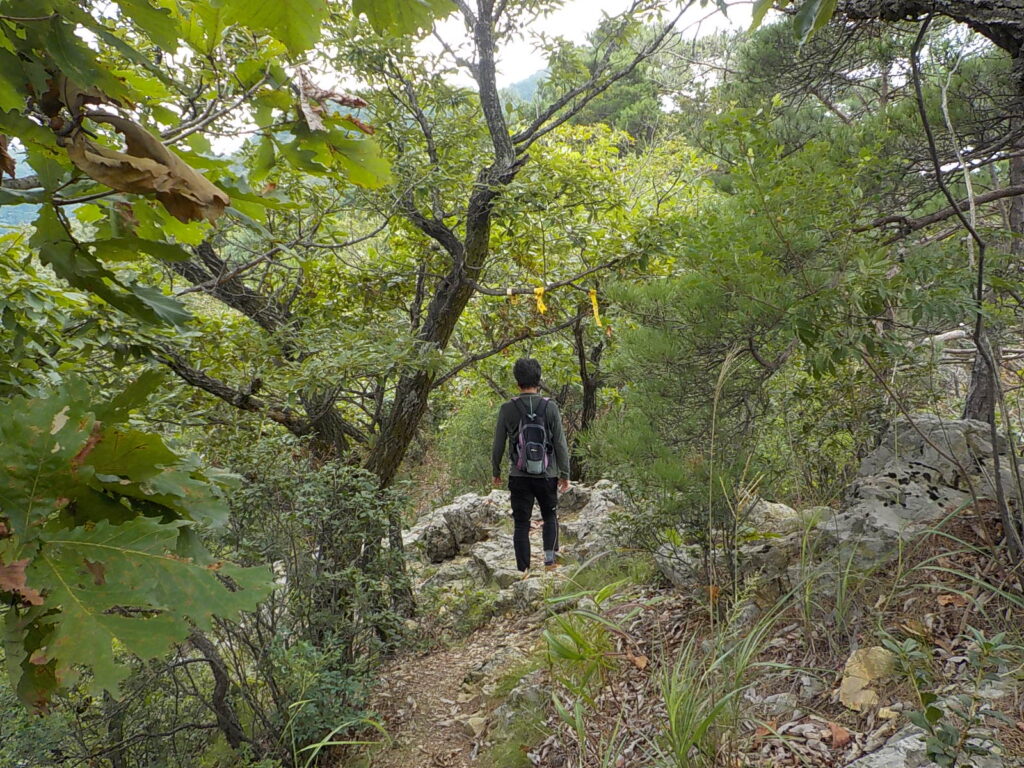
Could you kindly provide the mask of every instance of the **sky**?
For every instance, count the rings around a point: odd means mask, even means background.
[[[587,34],[597,27],[604,14],[615,15],[624,11],[630,4],[629,0],[567,0],[561,8],[534,23],[530,31],[542,31],[547,35],[564,37],[576,43],[585,42]],[[711,4],[702,8],[697,4],[686,12],[678,27],[688,39],[724,29],[742,30],[749,26],[752,3],[739,2],[734,5],[730,2],[730,11],[728,19]],[[505,87],[525,79],[545,66],[544,55],[534,49],[531,39],[520,39],[502,46],[498,60],[498,87]],[[436,34],[453,47],[467,44],[468,40],[460,15],[456,14],[436,24]],[[442,46],[432,37],[420,43],[425,51],[439,52]],[[467,72],[457,78],[460,85],[474,85]]]

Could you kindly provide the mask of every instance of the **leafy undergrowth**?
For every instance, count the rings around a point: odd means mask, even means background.
[[[737,594],[699,585],[689,594],[628,581],[569,595],[575,609],[550,616],[544,634],[544,669],[530,682],[547,689],[547,711],[523,708],[523,718],[492,738],[495,746],[478,764],[629,768],[681,766],[843,766],[878,748],[912,721],[924,726],[928,755],[941,765],[959,765],[978,754],[1024,755],[1024,718],[1021,713],[1022,625],[1024,601],[996,516],[988,507],[961,513],[906,548],[895,562],[867,574],[835,562],[797,584],[747,583]],[[838,696],[848,658],[858,649],[875,647],[893,666],[884,676],[870,682],[868,699],[857,712],[845,705]]]

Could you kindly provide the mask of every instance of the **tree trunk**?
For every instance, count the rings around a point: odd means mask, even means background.
[[[994,419],[997,387],[990,368],[979,349],[985,339],[975,339],[976,344],[979,348],[972,365],[971,380],[962,417],[987,421]],[[1019,49],[1013,59],[1012,75],[1017,96],[1014,113],[1010,120],[1010,131],[1018,137],[1011,145],[1011,153],[1024,153],[1024,50]],[[1010,253],[1019,257],[1024,255],[1024,196],[1018,195],[1010,198],[1007,217],[1009,248]],[[1010,186],[1024,185],[1024,156],[1010,157],[1008,182]],[[992,350],[993,359],[997,366],[1000,360],[998,339],[993,340],[990,335],[989,340]]]
[[[214,688],[211,700],[208,704],[216,717],[218,726],[228,743],[233,749],[237,749],[247,740],[237,715],[228,698],[230,679],[227,666],[213,642],[202,632],[195,630],[190,637],[190,642],[204,657],[209,664],[214,678]]]
[[[467,209],[464,241],[447,242],[446,247],[453,260],[453,266],[437,287],[417,338],[424,351],[431,349],[439,351],[446,349],[457,323],[474,292],[474,282],[479,279],[490,250],[491,221],[494,201],[502,189],[513,179],[526,160],[509,157],[506,164],[499,159],[478,175]],[[420,370],[404,375],[399,381],[392,407],[364,466],[379,478],[382,488],[392,483],[425,412],[436,376],[432,371]],[[420,215],[410,212],[420,227],[433,226]]]
[[[107,738],[109,743],[107,747],[111,768],[128,768],[125,752],[124,725],[125,712],[124,705],[113,698],[107,691],[103,693],[103,704],[104,714],[107,720]]]
[[[971,378],[963,411],[962,418],[979,420],[988,423],[994,419],[995,407],[995,384],[989,367],[980,351],[975,354],[971,372]],[[993,356],[998,362],[998,348],[992,344]],[[975,345],[980,348],[985,339],[975,339]]]
[[[600,372],[600,361],[604,346],[603,339],[594,345],[588,357],[586,346],[585,328],[583,318],[585,305],[581,305],[580,317],[573,327],[573,337],[582,389],[582,400],[579,433],[585,432],[594,422],[597,412],[597,394],[602,382],[602,376]],[[578,481],[584,479],[586,475],[585,462],[580,456],[575,443],[572,447],[572,478]]]

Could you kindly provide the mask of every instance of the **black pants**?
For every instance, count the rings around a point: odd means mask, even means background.
[[[511,495],[511,505],[514,524],[513,544],[518,569],[523,572],[530,567],[531,551],[529,536],[532,513],[535,499],[539,504],[543,520],[542,539],[545,552],[558,550],[557,491],[558,478],[509,476],[508,485]]]

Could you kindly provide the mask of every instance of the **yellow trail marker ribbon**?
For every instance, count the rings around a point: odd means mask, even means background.
[[[546,313],[547,307],[543,299],[545,288],[542,286],[534,288],[534,293],[536,297],[536,303],[538,312],[542,314]]]
[[[602,322],[600,318],[597,291],[596,289],[589,289],[589,295],[593,311],[593,315],[597,326],[602,328]]]

